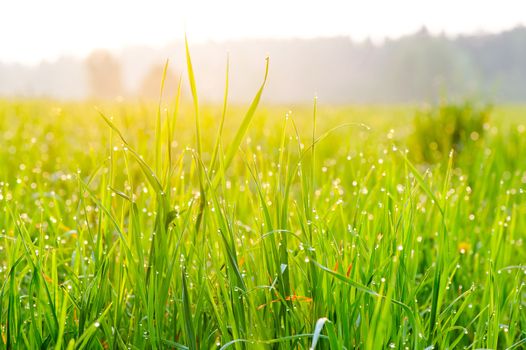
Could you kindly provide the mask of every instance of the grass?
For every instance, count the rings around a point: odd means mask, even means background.
[[[463,348],[519,349],[526,345],[525,281],[526,167],[520,157],[526,152],[524,107],[494,108],[482,138],[430,165],[411,154],[414,107],[331,107],[315,102],[313,107],[296,107],[293,112],[278,106],[258,106],[264,83],[249,107],[228,104],[228,74],[223,107],[198,103],[198,88],[190,77],[193,102],[167,95],[158,104],[102,103],[96,111],[92,103],[61,103],[46,101],[0,101],[0,301],[1,349],[30,348],[81,349],[353,349],[432,349]],[[188,58],[189,77],[194,75]]]

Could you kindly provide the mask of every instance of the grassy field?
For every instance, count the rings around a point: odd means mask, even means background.
[[[194,106],[191,100],[164,97],[162,104],[108,103],[61,103],[50,101],[0,101],[0,349],[44,348],[65,349],[384,349],[523,348],[526,343],[526,243],[526,162],[526,107],[496,107],[479,119],[477,107],[462,106],[450,111],[411,106],[361,107],[300,106],[289,111],[289,107],[251,106]],[[480,124],[459,125],[457,112]]]

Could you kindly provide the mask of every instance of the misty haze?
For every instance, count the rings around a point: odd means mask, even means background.
[[[523,26],[497,34],[466,35],[453,37],[430,35],[425,28],[415,34],[377,44],[368,41],[356,42],[344,37],[309,39],[261,39],[203,43],[192,46],[199,90],[203,101],[221,102],[227,52],[230,57],[230,97],[233,102],[244,102],[250,99],[264,70],[264,58],[270,56],[270,77],[263,100],[274,103],[310,103],[316,94],[325,103],[409,103],[434,101],[441,97],[456,98],[481,98],[490,102],[526,102],[526,31]],[[35,66],[26,66],[19,64],[0,64],[0,94],[4,96],[47,97],[66,99],[133,97],[158,98],[158,79],[166,59],[170,59],[169,85],[176,86],[185,65],[184,48],[182,42],[159,49],[144,47],[128,47],[118,51],[98,50],[84,60],[65,57],[52,62],[45,62]],[[97,55],[106,57],[99,62],[89,62]],[[101,73],[96,69],[109,70]]]

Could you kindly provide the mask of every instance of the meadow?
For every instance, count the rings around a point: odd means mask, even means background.
[[[526,107],[498,105],[490,109],[472,104],[432,106],[328,106],[319,101],[309,106],[271,106],[257,103],[264,87],[245,105],[200,104],[190,64],[190,96],[162,96],[161,102],[60,102],[48,100],[2,100],[0,104],[0,349],[9,349],[407,349],[518,349],[526,346],[526,251],[524,243],[526,224],[526,137]]]

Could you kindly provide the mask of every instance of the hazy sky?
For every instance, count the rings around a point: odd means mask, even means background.
[[[53,59],[62,54],[81,56],[98,47],[115,48],[136,44],[160,46],[182,38],[185,30],[192,42],[252,37],[306,37],[340,35],[347,35],[355,39],[370,37],[376,40],[386,37],[396,37],[413,32],[425,25],[433,32],[444,31],[449,34],[470,33],[481,31],[498,31],[526,23],[526,0],[349,0],[297,0],[291,1],[281,0],[189,0],[185,1],[151,0],[0,0],[0,61],[32,63],[45,59]]]

